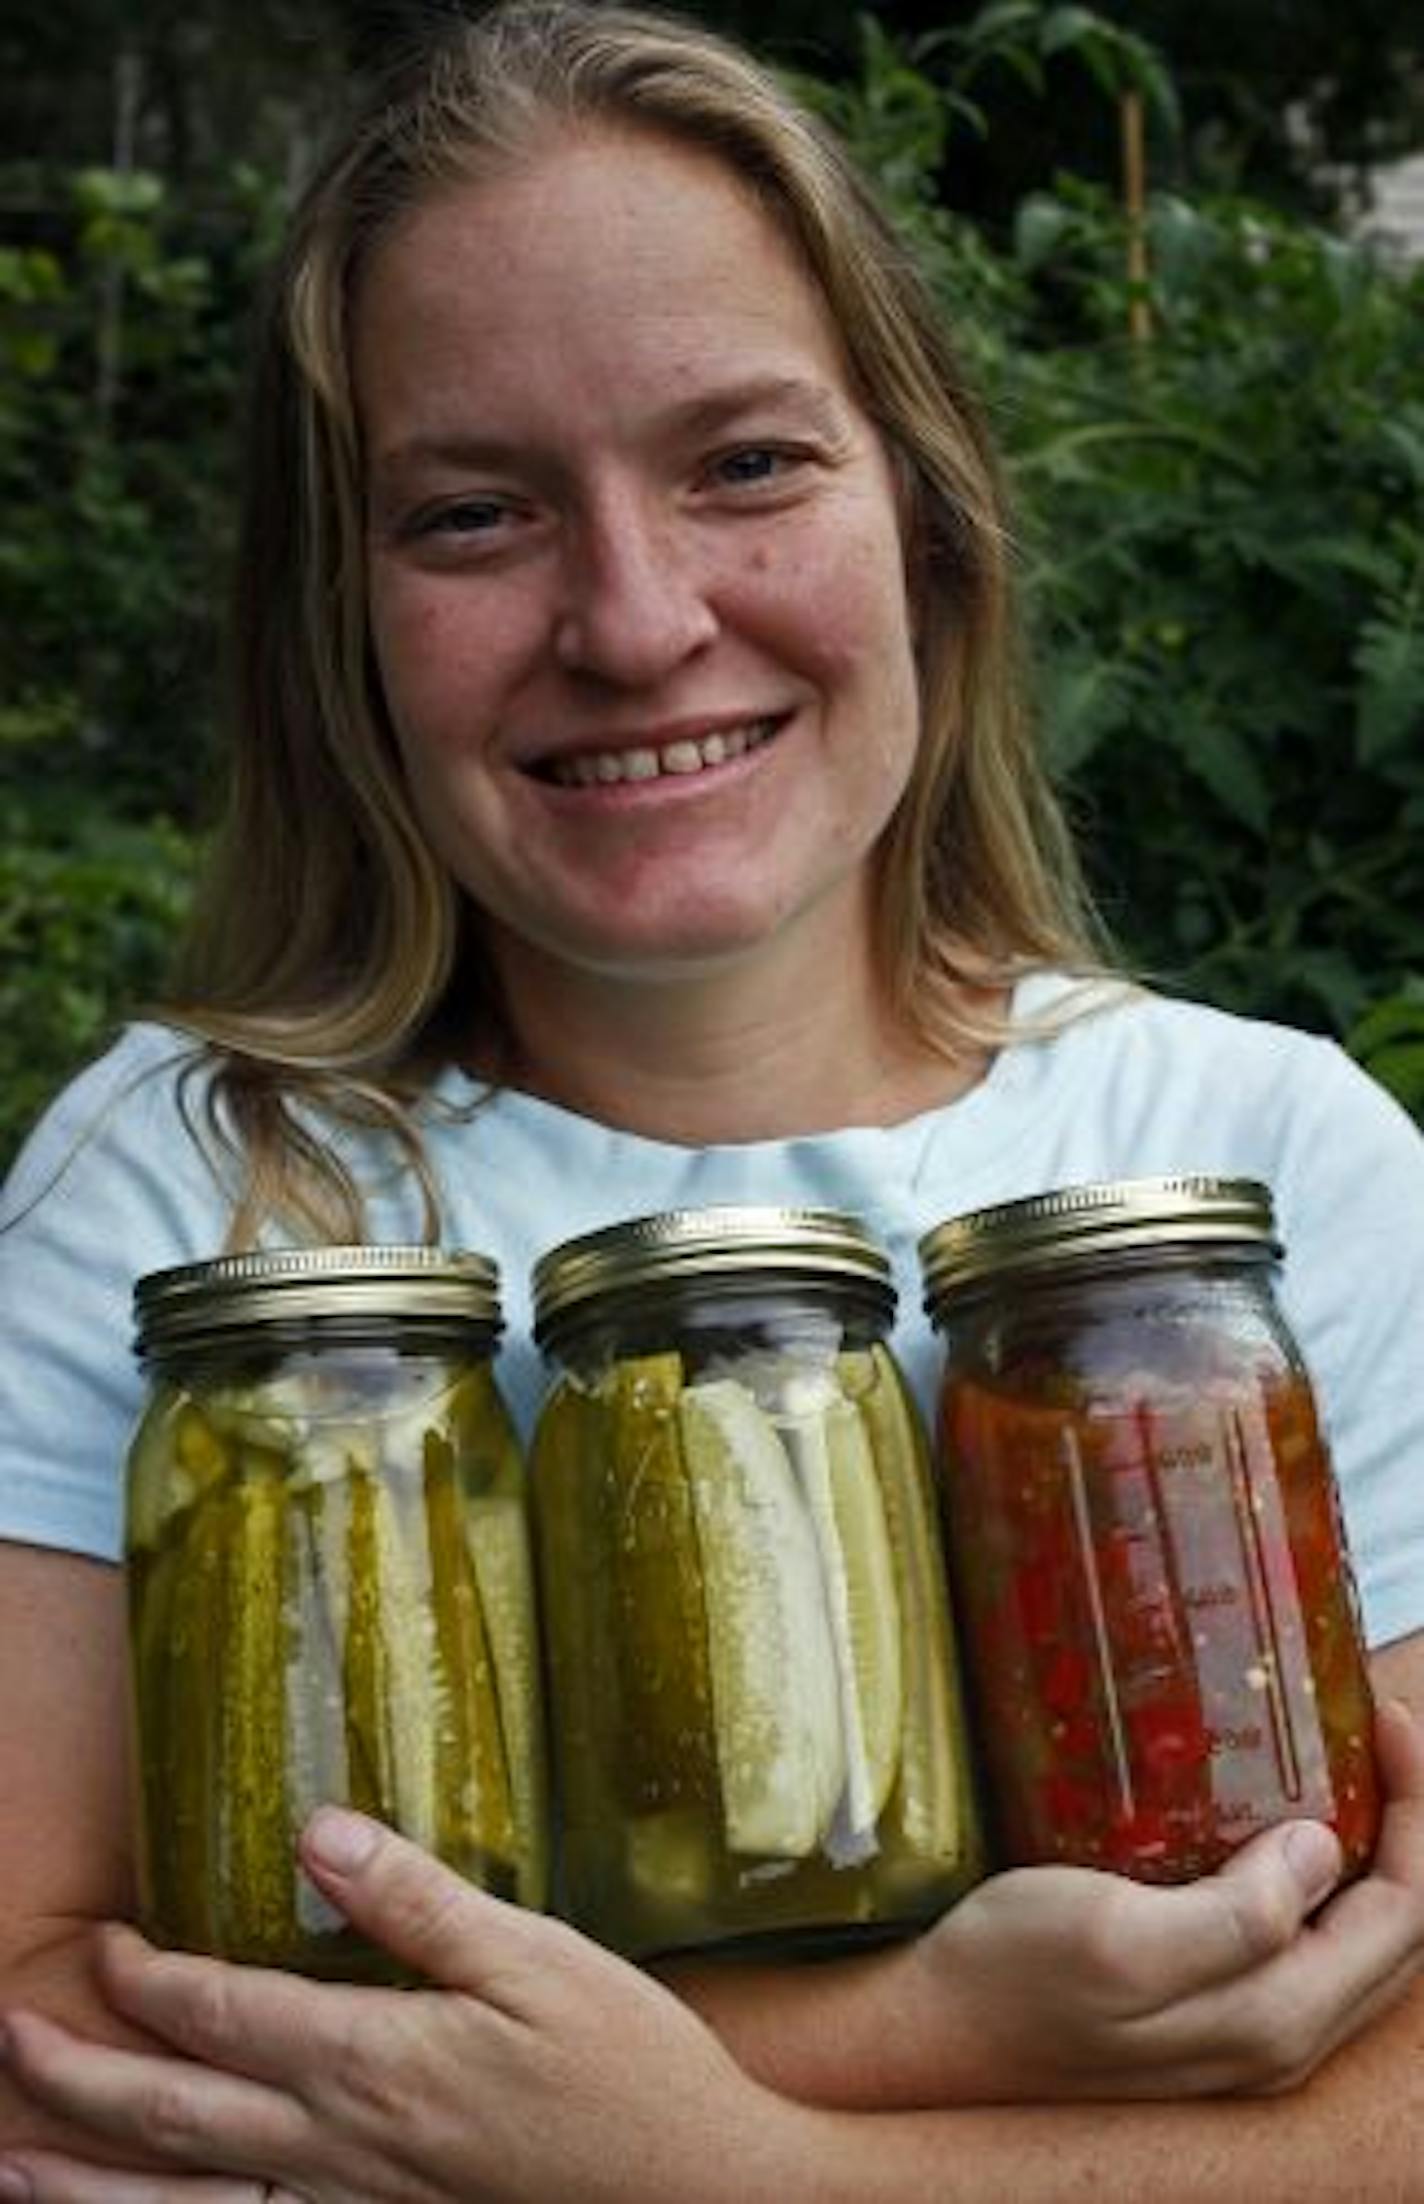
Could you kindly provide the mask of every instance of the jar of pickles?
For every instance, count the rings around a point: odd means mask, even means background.
[[[547,1815],[541,1681],[522,1461],[490,1365],[500,1326],[496,1268],[483,1257],[413,1248],[330,1247],[235,1256],[148,1275],[135,1290],[138,1351],[152,1382],[128,1461],[126,1543],[140,1809],[141,1915],[150,1934],[170,1945],[347,1979],[391,1979],[394,1963],[362,1943],[298,1870],[295,1838],[317,1804],[343,1802],[382,1818],[494,1893],[537,1909],[546,1897]]]
[[[1308,1376],[1273,1296],[1277,1245],[1269,1190],[1250,1180],[1194,1176],[1075,1187],[953,1219],[921,1242],[927,1309],[947,1340],[939,1448],[969,1677],[1000,1848],[1006,1863],[1070,1862],[1168,1883],[1210,1871],[1256,1830],[1289,1817],[1319,1817],[1337,1830],[1350,1873],[1368,1861],[1379,1823],[1370,1695],[1333,1476]]]
[[[729,1207],[667,1213],[595,1233],[549,1252],[535,1270],[535,1337],[560,1368],[535,1433],[532,1482],[557,1798],[559,1908],[583,1930],[628,1955],[771,1941],[786,1947],[888,1935],[937,1913],[980,1872],[980,1844],[967,1766],[945,1573],[924,1444],[915,1411],[884,1339],[896,1304],[886,1260],[852,1219],[822,1211]]]

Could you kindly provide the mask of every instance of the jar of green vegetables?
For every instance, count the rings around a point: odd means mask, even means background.
[[[833,1944],[902,1932],[938,1912],[980,1873],[979,1830],[968,1771],[943,1557],[920,1422],[885,1340],[896,1303],[887,1260],[853,1219],[828,1212],[751,1207],[682,1211],[638,1220],[569,1242],[546,1255],[535,1270],[535,1335],[558,1368],[536,1430],[531,1470],[556,1776],[559,1907],[584,1931],[631,1956],[710,1946]]]
[[[136,1287],[137,1347],[151,1387],[128,1461],[126,1538],[144,1926],[162,1943],[347,1979],[386,1979],[392,1964],[361,1942],[298,1871],[295,1838],[318,1803],[345,1802],[387,1821],[496,1894],[536,1908],[545,1902],[547,1815],[538,1638],[521,1457],[491,1369],[500,1320],[496,1267],[481,1256],[402,1247],[331,1247],[233,1256],[148,1275]]]

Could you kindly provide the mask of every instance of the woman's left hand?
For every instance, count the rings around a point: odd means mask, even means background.
[[[793,2190],[798,2131],[813,2115],[776,2097],[743,2074],[701,2021],[652,1979],[563,1926],[490,1898],[379,1824],[329,1808],[311,1822],[301,1845],[306,1871],[357,1928],[435,1986],[406,1991],[354,1988],[154,1949],[129,1929],[104,1931],[101,1969],[113,2005],[174,2047],[171,2059],[95,2045],[23,2011],[6,2015],[10,2074],[34,2100],[87,2129],[119,2159],[141,2150],[176,2170],[173,2178],[120,2171],[39,2151],[16,2151],[0,2161],[0,2193],[52,2204],[253,2204],[262,2197],[316,2204],[471,2204],[471,2200],[706,2200]],[[726,2153],[729,2133],[738,2137],[735,2170]]]

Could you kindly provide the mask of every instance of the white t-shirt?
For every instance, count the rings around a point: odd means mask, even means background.
[[[901,1296],[894,1345],[927,1410],[940,1353],[921,1308],[916,1242],[928,1227],[970,1209],[1057,1186],[1175,1171],[1249,1175],[1269,1184],[1286,1248],[1279,1294],[1315,1380],[1341,1485],[1366,1624],[1373,1643],[1424,1627],[1424,1139],[1406,1116],[1332,1042],[1149,994],[1124,997],[1048,1037],[1003,1048],[984,1080],[954,1103],[888,1128],[689,1148],[624,1133],[515,1092],[496,1092],[477,1108],[431,1112],[428,1145],[445,1204],[443,1239],[493,1255],[501,1267],[507,1335],[499,1366],[506,1397],[527,1434],[546,1374],[529,1336],[529,1274],[535,1258],[555,1243],[598,1226],[675,1207],[744,1201],[836,1207],[859,1215],[892,1256]],[[66,1090],[32,1136],[7,1185],[0,1233],[0,1536],[111,1559],[121,1548],[122,1461],[141,1399],[142,1378],[130,1354],[133,1282],[148,1271],[219,1252],[227,1225],[227,1198],[218,1172],[186,1124],[174,1081],[185,1043],[155,1026],[135,1028]],[[373,1187],[371,1237],[389,1242],[420,1236],[419,1197],[357,1141],[344,1143]],[[1047,976],[1022,984],[1015,1014],[1030,1018],[1051,1003],[1065,984]],[[441,1103],[475,1103],[481,1091],[456,1071],[441,1080]]]

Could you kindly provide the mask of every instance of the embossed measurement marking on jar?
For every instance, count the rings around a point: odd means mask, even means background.
[[[1271,1466],[1270,1437],[1263,1415],[1238,1395],[1230,1407],[1200,1406],[1177,1412],[1139,1410],[1141,1457],[1161,1525],[1161,1555],[1190,1628],[1192,1657],[1211,1766],[1212,1791],[1222,1820],[1245,1827],[1267,1819],[1274,1788],[1282,1811],[1317,1811],[1330,1794],[1322,1738],[1306,1660],[1304,1620],[1294,1579],[1284,1508]]]
[[[1061,1435],[1077,1537],[1112,1748],[1113,1766],[1121,1813],[1130,1817],[1135,1810],[1133,1780],[1106,1616],[1102,1582],[1098,1568],[1097,1551],[1080,1448],[1074,1425],[1065,1423]]]

